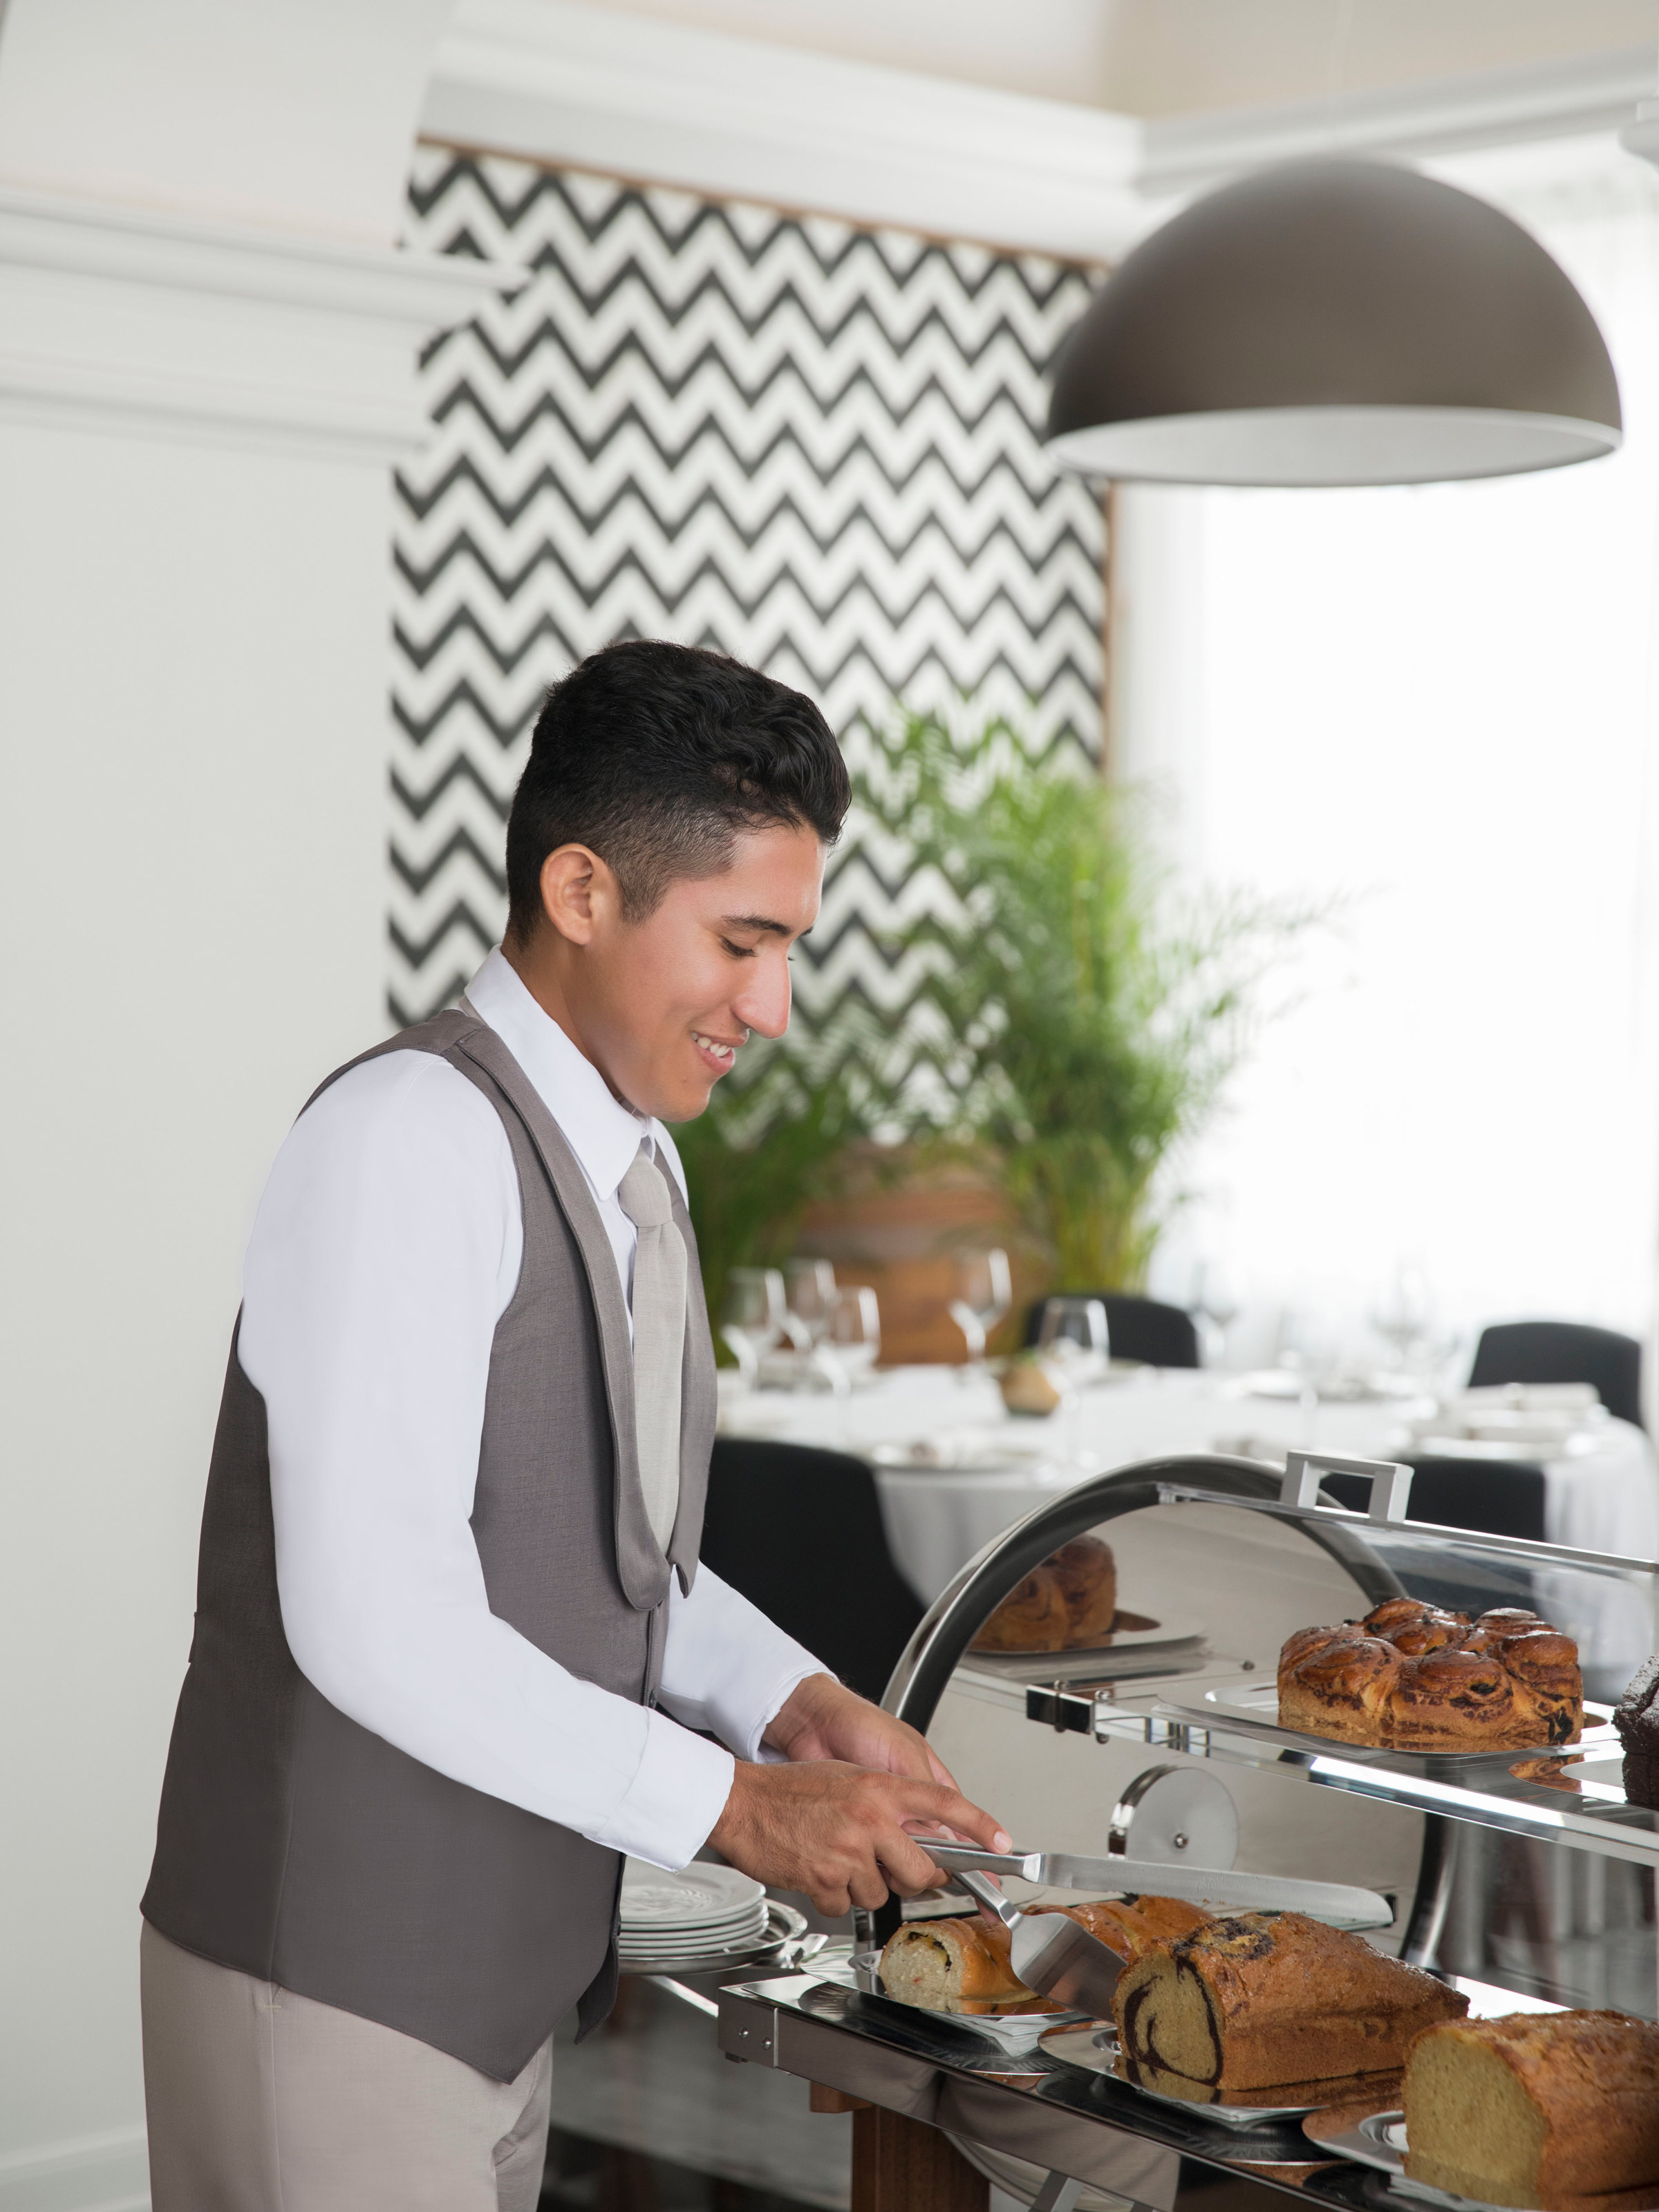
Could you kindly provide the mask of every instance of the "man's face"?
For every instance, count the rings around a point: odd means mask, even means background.
[[[729,867],[714,876],[673,881],[652,915],[637,923],[623,921],[612,899],[596,899],[593,931],[566,986],[569,1008],[581,1033],[577,1040],[623,1098],[640,1111],[672,1123],[694,1118],[705,1109],[714,1085],[730,1069],[751,1032],[775,1038],[787,1029],[791,1006],[789,948],[816,921],[821,896],[825,848],[811,829],[769,826],[738,836]]]

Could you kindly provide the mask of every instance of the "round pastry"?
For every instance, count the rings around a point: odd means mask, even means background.
[[[1404,1625],[1391,1634],[1389,1639],[1401,1652],[1413,1656],[1446,1648],[1462,1645],[1469,1631],[1468,1616],[1429,1608],[1419,1621]]]
[[[1468,1615],[1404,1597],[1384,1600],[1358,1623],[1299,1631],[1285,1643],[1279,1667],[1280,1724],[1341,1740],[1402,1750],[1472,1753],[1558,1746],[1577,1741],[1583,1723],[1583,1692],[1577,1644],[1534,1613],[1521,1607],[1491,1608],[1471,1626]],[[1367,1644],[1378,1644],[1397,1662],[1392,1676],[1371,1657],[1358,1674],[1343,1663],[1343,1654],[1362,1651]]]
[[[1064,1545],[1044,1563],[1044,1569],[1055,1578],[1066,1604],[1069,1623],[1066,1644],[1071,1648],[1091,1648],[1109,1642],[1116,1612],[1116,1579],[1114,1556],[1109,1547],[1096,1536],[1084,1535]]]
[[[1338,1639],[1305,1654],[1291,1669],[1279,1687],[1279,1724],[1358,1744],[1380,1742],[1382,1709],[1405,1662],[1393,1646],[1377,1637]]]
[[[1350,1643],[1364,1640],[1367,1632],[1358,1621],[1350,1620],[1335,1626],[1310,1627],[1294,1632],[1283,1644],[1279,1662],[1279,1672],[1281,1681],[1302,1659],[1315,1651],[1339,1643]]]
[[[978,1652],[1055,1652],[1064,1648],[1071,1631],[1071,1618],[1060,1580],[1046,1564],[1026,1577],[993,1612],[969,1647]]]
[[[1384,1713],[1382,1741],[1391,1748],[1422,1751],[1448,1749],[1467,1753],[1484,1747],[1507,1748],[1528,1739],[1516,1735],[1516,1684],[1498,1656],[1442,1648],[1403,1659]]]
[[[1392,1640],[1397,1630],[1417,1624],[1437,1609],[1424,1602],[1401,1595],[1382,1601],[1364,1617],[1361,1626],[1365,1632]]]

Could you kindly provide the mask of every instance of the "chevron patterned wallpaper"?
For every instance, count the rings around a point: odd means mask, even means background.
[[[407,237],[413,246],[484,258],[534,275],[484,316],[436,341],[422,368],[433,429],[426,451],[400,474],[396,524],[390,1010],[398,1022],[417,1019],[453,997],[504,921],[503,824],[542,690],[583,655],[618,635],[663,635],[733,653],[816,696],[856,760],[902,704],[951,708],[972,726],[1006,714],[1036,750],[1098,747],[1104,552],[1101,505],[1089,490],[1056,478],[1039,452],[1047,363],[1088,295],[1089,273],[1063,264],[626,185],[615,179],[422,147],[411,180]],[[798,968],[799,1010],[809,1027],[822,1023],[849,991],[892,1016],[908,994],[870,935],[907,896],[902,858],[854,829],[836,858],[823,919]]]

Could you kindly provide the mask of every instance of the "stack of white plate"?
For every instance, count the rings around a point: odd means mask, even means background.
[[[672,1874],[629,1858],[625,1866],[621,1893],[619,1950],[623,1963],[648,1970],[654,1961],[691,1961],[706,1956],[712,1961],[765,1939],[768,1923],[766,1895],[761,1884],[732,1868],[700,1863]]]

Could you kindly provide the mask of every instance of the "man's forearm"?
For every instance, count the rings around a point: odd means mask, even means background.
[[[745,1759],[762,1758],[767,1747],[778,1751],[772,1731],[781,1709],[806,1677],[825,1673],[821,1662],[766,1617],[757,1607],[707,1567],[699,1566],[690,1594],[672,1587],[659,1697],[665,1709],[689,1727],[709,1731]]]

